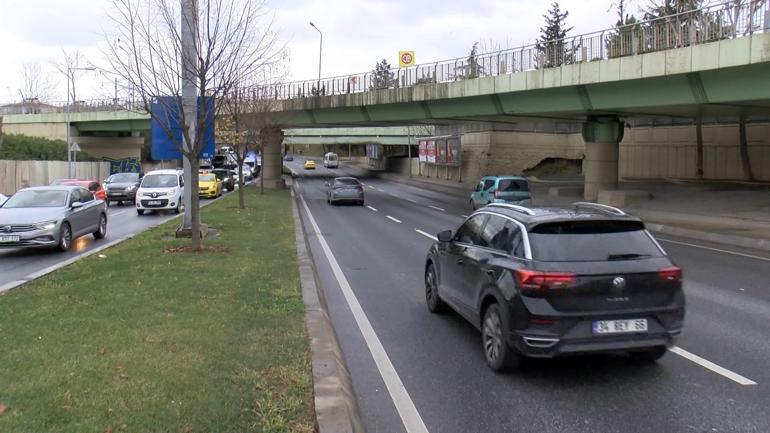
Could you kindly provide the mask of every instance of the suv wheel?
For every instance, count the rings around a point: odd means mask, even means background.
[[[485,312],[482,324],[482,340],[484,353],[487,363],[491,369],[497,372],[503,372],[519,368],[523,362],[523,356],[510,346],[506,337],[504,329],[507,329],[507,319],[498,304],[494,303],[488,306]]]
[[[446,304],[440,297],[438,291],[438,279],[434,264],[430,263],[425,273],[425,293],[427,306],[430,312],[438,314],[442,313],[446,311]]]
[[[102,239],[106,236],[107,228],[107,220],[106,215],[102,213],[101,215],[100,213],[99,224],[98,228],[93,234],[94,238],[97,239]]]
[[[72,233],[70,225],[65,222],[61,224],[60,233],[60,241],[59,239],[58,249],[64,252],[68,251],[70,248],[72,240]]]
[[[642,363],[651,363],[656,361],[666,354],[667,350],[667,347],[658,347],[651,350],[635,352],[631,352],[630,355],[632,361]]]

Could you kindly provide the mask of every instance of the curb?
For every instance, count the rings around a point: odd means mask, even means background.
[[[314,391],[314,402],[316,417],[316,431],[320,433],[345,433],[364,432],[365,428],[361,418],[351,379],[343,357],[341,349],[328,314],[323,293],[317,283],[317,276],[300,213],[297,205],[293,182],[291,182],[292,212],[294,220],[298,264],[302,295],[305,306],[305,320],[311,348]]]
[[[661,234],[681,237],[695,240],[706,241],[735,247],[755,249],[766,252],[770,252],[770,240],[744,237],[742,236],[728,235],[684,228],[677,226],[667,225],[650,222],[644,224],[650,231]]]
[[[0,296],[15,288],[67,266],[71,264],[119,244],[139,234],[177,218],[180,218],[184,215],[178,214],[146,227],[142,230],[138,232],[126,235],[120,238],[111,241],[94,249],[32,273],[20,280],[12,281],[0,286]],[[224,196],[207,201],[198,207],[203,208],[209,204],[217,201],[224,197]]]

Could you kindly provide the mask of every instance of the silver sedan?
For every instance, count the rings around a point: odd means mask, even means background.
[[[0,208],[0,247],[50,247],[65,251],[69,250],[73,240],[84,235],[91,234],[97,239],[105,238],[107,227],[107,217],[105,202],[95,198],[91,192],[79,186],[46,186],[21,189],[9,198]]]
[[[364,191],[363,185],[356,178],[350,177],[338,177],[326,183],[327,187],[327,202],[333,205],[334,204],[342,202],[351,202],[363,206],[365,202]]]

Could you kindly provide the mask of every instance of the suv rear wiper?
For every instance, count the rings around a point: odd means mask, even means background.
[[[642,258],[650,257],[652,255],[648,254],[642,254],[631,253],[627,254],[612,254],[608,255],[607,260],[622,260]]]

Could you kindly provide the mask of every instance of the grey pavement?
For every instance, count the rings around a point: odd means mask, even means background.
[[[505,375],[495,374],[485,366],[478,331],[455,314],[431,315],[425,306],[422,277],[425,253],[433,241],[415,229],[431,234],[457,227],[469,211],[465,199],[457,194],[381,178],[365,178],[368,207],[327,205],[323,180],[336,174],[364,175],[343,165],[339,170],[302,171],[301,160],[290,164],[298,174],[298,187],[342,271],[428,431],[433,432],[770,432],[770,373],[766,360],[770,358],[770,321],[770,294],[766,272],[770,255],[744,256],[683,243],[668,237],[656,236],[675,261],[684,268],[688,308],[684,332],[678,344],[682,355],[670,353],[654,365],[638,365],[616,356],[577,358],[539,362],[526,371]],[[402,404],[395,403],[347,301],[315,235],[308,239],[330,315],[353,381],[364,424],[369,432],[406,432],[398,407]],[[710,362],[749,379],[757,385],[741,385],[728,376],[703,366]]]

